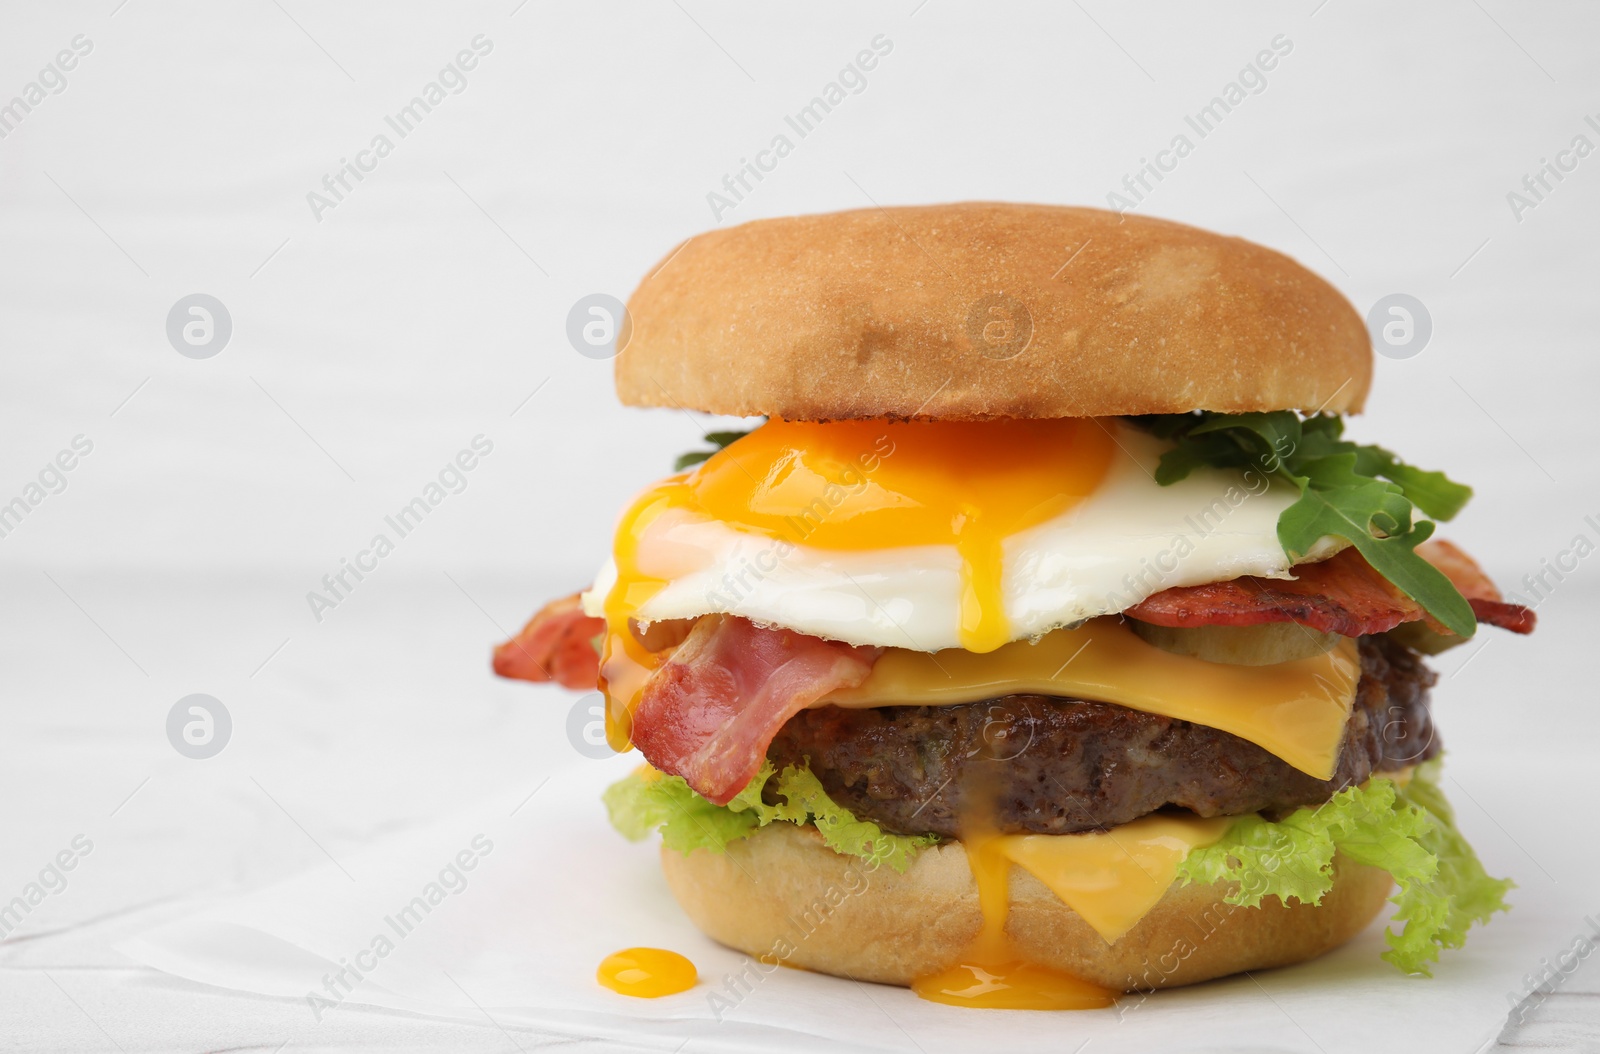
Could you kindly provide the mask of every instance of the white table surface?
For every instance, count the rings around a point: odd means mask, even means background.
[[[572,761],[560,696],[488,677],[485,649],[547,596],[583,585],[603,555],[616,507],[714,420],[616,406],[606,364],[576,355],[564,337],[568,307],[597,290],[620,295],[678,239],[716,224],[705,196],[879,33],[895,48],[828,120],[721,222],[802,211],[978,197],[1096,204],[1278,33],[1295,49],[1138,209],[1239,234],[1289,252],[1342,287],[1362,311],[1392,291],[1418,295],[1434,317],[1433,342],[1413,359],[1383,359],[1361,434],[1472,481],[1481,497],[1450,530],[1511,589],[1600,519],[1591,412],[1600,383],[1595,302],[1598,156],[1517,219],[1505,195],[1577,135],[1600,106],[1596,9],[1583,4],[1296,4],[1016,7],[1001,15],[938,0],[872,8],[823,4],[753,15],[728,3],[452,6],[100,2],[11,8],[0,36],[0,105],[80,33],[94,48],[0,143],[0,502],[10,500],[78,434],[95,448],[1,544],[0,898],[9,899],[79,833],[95,848],[0,948],[0,1050],[528,1049],[561,1038],[347,1007],[313,1028],[302,1005],[202,987],[139,967],[110,949],[120,938],[556,770]],[[1589,803],[1599,731],[1590,659],[1600,585],[1589,559],[1540,602],[1540,633],[1445,657],[1437,704],[1463,824],[1493,870],[1519,880],[1504,947],[1548,949],[1505,967],[1516,978],[1564,948],[1600,906]],[[304,596],[479,433],[495,453],[344,602],[317,623]],[[344,202],[314,220],[305,196],[478,33],[494,44],[473,72]],[[1556,1048],[1600,1043],[1600,968],[1590,961],[1502,1042]],[[223,699],[235,722],[228,749],[205,762],[180,757],[164,734],[168,709],[194,691]],[[234,319],[231,343],[213,359],[180,357],[164,335],[172,303],[195,291],[220,297]],[[1433,1050],[1418,1020],[1396,1049]],[[1303,1049],[1340,1049],[1328,1034]]]

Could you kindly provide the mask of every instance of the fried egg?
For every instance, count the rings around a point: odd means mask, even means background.
[[[1277,520],[1297,492],[1264,471],[1198,468],[1182,481],[1161,487],[1153,474],[1168,443],[1115,418],[1053,420],[769,422],[720,451],[691,473],[670,477],[642,493],[621,519],[613,555],[583,599],[587,613],[646,624],[725,613],[831,640],[932,652],[954,647],[981,653],[1100,615],[1118,613],[1160,590],[1244,576],[1287,577],[1293,562],[1277,541]],[[1330,556],[1341,543],[1325,538],[1306,560]]]

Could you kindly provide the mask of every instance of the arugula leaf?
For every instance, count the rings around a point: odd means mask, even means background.
[[[1458,636],[1471,637],[1476,630],[1476,619],[1469,604],[1445,575],[1413,550],[1433,534],[1434,524],[1426,520],[1412,521],[1412,505],[1401,486],[1358,474],[1356,454],[1341,454],[1318,459],[1303,466],[1304,476],[1297,477],[1303,497],[1279,516],[1278,537],[1287,552],[1303,556],[1323,537],[1330,535],[1349,539],[1371,566]]]
[[[708,460],[717,451],[703,450],[682,453],[674,460],[674,472],[681,472],[693,466]]]
[[[722,449],[753,431],[758,425],[746,430],[724,430],[708,432],[703,437],[704,441],[712,445],[716,449],[691,451],[679,455],[674,462],[674,471],[681,472],[708,459]]]
[[[1380,476],[1400,486],[1411,501],[1427,515],[1436,519],[1448,521],[1458,514],[1472,495],[1471,489],[1448,479],[1442,472],[1421,470],[1402,462],[1390,451],[1375,445],[1356,448],[1357,470],[1363,475]]]
[[[1471,848],[1455,826],[1453,813],[1436,783],[1440,764],[1437,758],[1418,767],[1405,788],[1378,776],[1359,787],[1347,787],[1321,806],[1302,808],[1275,823],[1254,815],[1238,819],[1219,843],[1192,852],[1178,868],[1181,881],[1206,884],[1227,880],[1238,884],[1223,899],[1236,906],[1255,907],[1266,895],[1316,905],[1332,887],[1334,853],[1390,872],[1400,890],[1390,901],[1399,907],[1392,919],[1403,929],[1388,928],[1383,958],[1407,973],[1427,974],[1443,948],[1460,948],[1472,923],[1485,923],[1494,912],[1508,910],[1504,897],[1514,883],[1489,877]]]
[[[1383,447],[1356,444],[1342,438],[1343,421],[1335,415],[1320,415],[1302,419],[1294,411],[1224,414],[1206,412],[1133,418],[1134,423],[1176,444],[1161,457],[1156,482],[1169,486],[1201,467],[1253,470],[1294,483],[1301,498],[1280,516],[1277,536],[1286,553],[1297,559],[1306,555],[1323,536],[1345,538],[1383,576],[1457,636],[1471,637],[1477,625],[1469,604],[1443,574],[1415,553],[1416,546],[1431,536],[1434,524],[1416,516],[1417,511],[1441,521],[1454,517],[1471,496],[1471,489],[1448,479],[1443,473],[1414,468]]]

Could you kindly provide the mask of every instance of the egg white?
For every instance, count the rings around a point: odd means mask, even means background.
[[[1098,490],[1067,512],[1009,537],[1004,546],[1003,597],[1013,639],[1029,638],[1095,616],[1120,612],[1162,589],[1234,579],[1241,576],[1289,577],[1291,562],[1276,538],[1278,515],[1296,499],[1295,490],[1258,472],[1201,469],[1172,486],[1159,486],[1152,476],[1166,442],[1124,424],[1111,424],[1119,450]],[[642,623],[724,613],[847,643],[933,651],[960,646],[961,559],[953,545],[897,547],[860,551],[832,550],[790,543],[719,522],[671,514],[653,522],[639,548],[641,568],[669,582],[636,613]],[[585,611],[598,616],[617,575],[615,561],[608,561],[583,599]],[[1343,545],[1325,537],[1308,559],[1321,559]]]

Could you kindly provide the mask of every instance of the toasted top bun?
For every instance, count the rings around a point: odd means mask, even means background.
[[[616,386],[622,403],[791,419],[1061,417],[1212,411],[1360,411],[1369,386],[1373,356],[1363,320],[1336,289],[1286,256],[1249,242],[1166,221],[1087,208],[997,203],[964,203],[856,211],[758,221],[697,235],[673,250],[642,282],[628,303],[632,331],[616,361]]]

